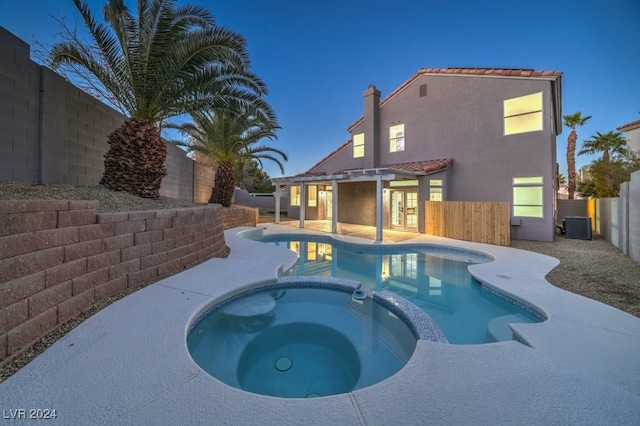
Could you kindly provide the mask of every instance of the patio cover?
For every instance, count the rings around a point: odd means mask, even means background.
[[[450,158],[445,159],[396,164],[385,167],[364,169],[346,170],[331,174],[306,172],[295,176],[270,179],[276,184],[276,209],[275,224],[280,222],[280,185],[300,185],[300,228],[304,228],[306,191],[306,185],[311,184],[331,184],[335,200],[338,200],[338,182],[376,181],[376,241],[382,241],[383,235],[383,181],[404,180],[411,180],[448,168],[454,160]],[[337,233],[338,201],[332,203],[332,218],[331,233]]]

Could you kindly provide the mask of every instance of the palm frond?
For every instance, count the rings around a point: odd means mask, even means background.
[[[121,0],[108,0],[103,9],[104,23],[98,23],[84,0],[73,0],[93,41],[88,43],[76,36],[75,32],[67,31],[67,41],[53,45],[49,60],[54,69],[73,72],[77,76],[84,76],[81,71],[85,70],[92,76],[88,86],[129,116],[156,122],[190,111],[224,105],[247,104],[267,94],[266,84],[257,76],[249,71],[250,61],[245,38],[231,29],[217,25],[213,14],[200,5],[176,5],[176,0],[138,0],[134,14]]]

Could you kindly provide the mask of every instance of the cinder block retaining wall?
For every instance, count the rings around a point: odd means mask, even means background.
[[[213,257],[224,257],[228,251],[224,239],[224,226],[256,226],[253,209],[234,208],[226,209],[218,205],[179,209],[122,213],[95,213],[99,206],[98,201],[26,201],[0,200],[0,364],[7,361],[41,337],[97,302],[128,288],[132,288],[155,281]]]
[[[230,208],[223,209],[224,221],[224,229],[229,229],[241,226],[250,226],[254,227],[257,225],[259,216],[259,209],[251,207],[236,205],[232,205]]]

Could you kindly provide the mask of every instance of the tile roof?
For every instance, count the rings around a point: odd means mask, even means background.
[[[412,83],[419,77],[426,74],[468,75],[491,76],[518,77],[525,78],[546,77],[556,79],[561,84],[562,71],[542,71],[530,69],[515,69],[493,68],[421,68],[411,77],[385,97],[380,103],[380,107],[393,98],[396,94],[400,92]],[[364,116],[360,118],[346,128],[349,131],[363,120]]]
[[[430,173],[435,171],[442,170],[450,166],[453,162],[453,158],[446,158],[442,159],[439,159],[422,161],[401,163],[383,166],[383,168],[398,169],[412,172],[423,173]]]
[[[622,125],[615,130],[622,131],[626,131],[634,129],[640,127],[640,120],[637,120],[632,122]]]
[[[422,173],[426,174],[445,169],[453,163],[453,158],[445,158],[443,159],[427,160],[423,161],[400,163],[380,166],[376,169],[394,169],[417,173]],[[293,177],[315,177],[328,175],[324,172],[313,172],[307,171],[296,175]],[[341,174],[358,170],[363,170],[361,169],[348,169],[330,174]]]

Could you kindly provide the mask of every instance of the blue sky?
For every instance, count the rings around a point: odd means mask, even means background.
[[[297,0],[186,0],[205,6],[215,14],[219,25],[228,26],[246,37],[254,71],[264,79],[270,90],[268,99],[277,113],[282,129],[273,145],[289,154],[289,162],[285,164],[285,175],[292,175],[304,171],[349,138],[345,128],[363,114],[362,92],[371,84],[375,84],[385,96],[423,67],[447,68],[452,67],[527,68],[563,71],[563,115],[578,111],[594,117],[578,131],[578,147],[597,131],[605,132],[640,118],[640,0],[540,0],[533,2],[493,0],[482,1],[470,0],[340,0],[307,1]],[[0,0],[0,25],[29,43],[52,44],[60,27],[52,16],[63,17],[70,23],[78,14],[70,0]],[[557,140],[560,171],[566,175],[566,142],[569,131],[565,128]],[[276,166],[265,161],[265,170],[273,177],[281,175]],[[100,15],[102,0],[89,0],[92,11]],[[594,157],[577,156],[577,167],[588,164]]]

